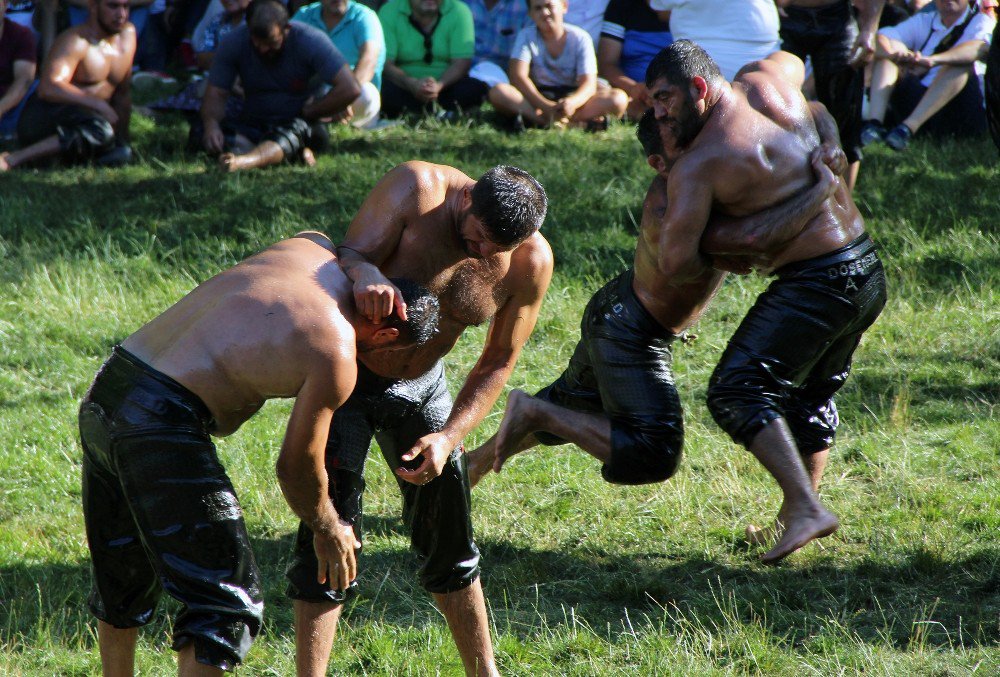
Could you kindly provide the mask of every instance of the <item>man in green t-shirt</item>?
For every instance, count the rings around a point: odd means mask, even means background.
[[[484,83],[469,77],[468,73],[474,53],[474,31],[472,14],[468,7],[458,0],[390,0],[379,12],[386,43],[386,59],[382,92],[382,114],[392,118],[408,111],[427,111],[437,105],[449,112],[476,108],[484,101],[488,88]]]

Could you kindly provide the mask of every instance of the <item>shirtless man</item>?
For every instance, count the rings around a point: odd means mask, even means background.
[[[838,422],[833,396],[849,374],[851,358],[863,332],[874,322],[887,300],[883,267],[846,186],[839,182],[834,196],[800,233],[773,251],[761,253],[712,241],[705,227],[711,213],[739,216],[754,213],[796,194],[813,181],[809,156],[820,138],[797,84],[786,79],[782,68],[767,60],[750,65],[729,84],[703,49],[684,39],[659,52],[646,73],[657,119],[666,124],[681,151],[668,179],[668,206],[658,230],[675,246],[658,250],[658,267],[675,286],[700,278],[715,258],[724,256],[777,278],[759,297],[732,338],[710,380],[707,403],[714,418],[733,439],[747,447],[776,479],[785,497],[778,515],[780,539],[762,558],[768,563],[779,560],[814,539],[834,532],[840,523],[819,501],[816,493]]]
[[[338,249],[341,266],[353,281],[357,309],[375,322],[409,309],[385,276],[406,276],[428,286],[442,300],[439,333],[423,347],[382,355],[360,355],[358,387],[334,418],[327,450],[331,495],[341,517],[354,525],[359,541],[364,461],[373,435],[397,479],[404,501],[403,513],[420,563],[419,577],[446,617],[468,675],[496,673],[479,572],[479,552],[473,540],[468,480],[462,440],[484,418],[501,392],[534,325],[552,273],[553,259],[549,245],[539,232],[548,205],[542,186],[523,170],[499,165],[476,180],[451,167],[411,161],[391,170],[366,198]],[[289,573],[289,595],[295,599],[297,665],[300,675],[324,675],[347,586],[317,585],[308,526],[303,524]],[[441,361],[468,326],[490,323],[483,351],[451,405]]]
[[[135,28],[128,20],[128,0],[89,0],[89,16],[87,22],[69,29],[57,37],[43,69],[37,91],[28,101],[18,123],[18,137],[21,149],[12,153],[0,155],[0,172],[29,162],[57,155],[74,162],[93,160],[108,166],[124,164],[132,157],[128,146],[131,109],[131,70],[136,47]]]
[[[355,577],[355,549],[360,545],[329,499],[323,458],[331,416],[355,388],[357,356],[379,354],[427,341],[436,329],[439,302],[425,290],[410,282],[396,281],[408,291],[408,321],[391,316],[375,324],[354,310],[352,285],[338,265],[331,242],[318,233],[305,233],[276,244],[208,280],[114,348],[83,401],[79,417],[83,451],[83,508],[95,579],[89,607],[97,619],[103,674],[132,675],[138,626],[148,623],[163,588],[186,607],[173,626],[180,675],[216,675],[241,663],[260,627],[263,606],[261,584],[237,498],[210,438],[232,434],[270,398],[296,398],[276,467],[280,487],[293,511],[312,527],[316,580],[343,586]]]
[[[643,116],[636,131],[650,166],[658,171],[645,196],[633,267],[608,283],[590,300],[581,323],[581,339],[563,375],[532,397],[516,389],[510,395],[498,434],[470,454],[470,479],[474,485],[491,469],[499,472],[510,456],[535,446],[573,443],[602,462],[602,477],[615,484],[639,484],[665,481],[676,471],[683,444],[682,410],[671,372],[671,344],[701,316],[726,274],[710,267],[686,283],[675,285],[658,268],[659,251],[672,245],[660,235],[659,224],[666,210],[667,179],[676,151],[650,109]],[[742,219],[712,218],[715,239],[730,245],[767,250],[800,231],[837,186],[834,173],[824,162],[843,172],[847,162],[839,148],[822,148],[815,155],[818,183],[782,204]]]

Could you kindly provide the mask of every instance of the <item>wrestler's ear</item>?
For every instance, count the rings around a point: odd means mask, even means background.
[[[468,186],[463,189],[463,208],[466,209],[470,208],[472,203],[472,191]]]
[[[664,174],[667,170],[666,162],[663,156],[658,154],[647,155],[647,164],[659,174]]]
[[[708,85],[705,79],[697,75],[691,78],[690,89],[693,101],[697,102],[703,100],[707,97],[708,89]]]
[[[371,343],[377,347],[386,347],[398,341],[400,334],[399,329],[395,327],[381,327],[374,332],[371,338]]]

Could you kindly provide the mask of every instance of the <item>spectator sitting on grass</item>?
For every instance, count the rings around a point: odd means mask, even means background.
[[[361,88],[361,95],[334,121],[344,123],[349,123],[356,127],[368,127],[377,123],[381,102],[380,90],[385,59],[385,42],[382,28],[377,15],[372,9],[353,0],[323,0],[300,8],[292,18],[325,32],[352,69],[354,76]]]
[[[559,125],[587,126],[591,128],[606,127],[607,117],[621,118],[628,104],[628,96],[624,91],[602,84],[598,87],[596,58],[593,45],[587,33],[578,27],[564,23],[563,18],[567,8],[566,0],[528,0],[529,16],[535,24],[520,31],[510,60],[508,71],[511,85],[499,84],[490,90],[489,100],[501,114],[515,118],[515,128],[520,128],[519,119],[536,126]]]
[[[436,104],[453,115],[457,109],[464,110],[479,108],[489,88],[484,83],[468,76],[474,52],[474,32],[472,16],[468,7],[458,0],[390,0],[378,13],[385,33],[386,47],[385,79],[382,89],[382,111],[386,116],[395,117],[407,111],[427,111]]]
[[[246,12],[251,0],[224,0],[221,10],[210,20],[205,31],[201,32],[193,45],[197,67],[205,71],[210,69],[215,53],[224,37],[244,24]],[[179,111],[194,115],[199,111],[207,83],[204,79],[196,78],[177,93],[148,105],[150,109],[160,111]],[[226,117],[237,117],[242,109],[242,85],[235,84],[226,103]]]
[[[76,162],[96,159],[99,164],[114,165],[125,163],[132,154],[127,145],[131,113],[130,74],[136,47],[135,29],[129,21],[128,0],[89,0],[90,16],[86,23],[69,29],[58,36],[43,69],[37,91],[28,100],[18,122],[17,133],[21,149],[9,154],[0,154],[0,172],[23,164],[55,156]]]
[[[0,140],[11,137],[15,134],[18,119],[29,96],[33,89],[32,85],[36,71],[36,44],[32,31],[6,18],[7,0],[0,0]]]
[[[895,26],[882,29],[878,32],[874,68],[872,72],[869,117],[861,131],[861,141],[864,146],[881,140],[898,152],[906,149],[913,135],[922,129],[929,135],[966,137],[984,134],[986,127],[980,78],[975,62],[985,55],[985,47],[996,22],[988,15],[979,13],[967,0],[935,0],[937,13],[920,13]]]
[[[300,159],[310,165],[316,163],[312,152],[326,142],[325,120],[342,114],[360,93],[360,87],[343,58],[327,37],[316,29],[297,22],[289,23],[287,9],[276,0],[258,0],[250,6],[247,24],[226,36],[215,56],[201,110],[201,130],[196,124],[192,129],[192,137],[201,136],[204,148],[210,153],[219,154],[219,167],[227,172],[278,164],[287,159]],[[238,118],[225,118],[225,103],[238,75],[245,93],[245,105]],[[317,78],[332,89],[317,98],[309,88],[309,81]]]

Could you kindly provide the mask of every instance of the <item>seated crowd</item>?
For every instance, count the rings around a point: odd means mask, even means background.
[[[0,142],[18,142],[16,151],[0,154],[0,171],[51,157],[110,165],[128,163],[132,83],[143,78],[175,83],[163,70],[190,74],[189,82],[173,94],[147,105],[149,112],[178,111],[191,121],[190,145],[217,156],[221,168],[230,171],[294,160],[310,163],[328,139],[327,124],[349,124],[365,130],[395,124],[400,116],[433,115],[446,120],[480,110],[487,100],[513,132],[529,126],[604,129],[611,118],[636,120],[652,105],[643,78],[652,56],[678,38],[701,43],[730,79],[744,64],[782,48],[806,60],[814,95],[831,110],[855,177],[862,146],[879,142],[904,151],[913,135],[964,136],[984,134],[991,104],[985,64],[995,32],[997,0],[917,0],[910,2],[861,0],[551,0],[325,0],[308,4],[273,0],[70,0],[61,16],[57,0],[0,0]],[[68,28],[54,38],[57,15]],[[863,99],[866,79],[870,81],[868,102]]]

